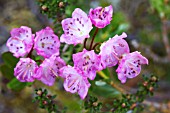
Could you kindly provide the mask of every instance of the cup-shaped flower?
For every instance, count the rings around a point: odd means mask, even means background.
[[[100,62],[100,56],[99,56],[96,54],[95,54],[94,50],[88,51],[85,49],[82,50],[84,51],[74,54],[73,55],[74,68],[75,67],[79,68],[83,73],[83,75],[84,75],[90,79],[90,80],[94,80],[94,79],[96,76],[96,71],[101,69],[99,68]]]
[[[89,32],[91,31],[93,27],[92,28],[92,24],[86,13],[81,10],[82,9],[77,8],[73,11],[72,16],[72,18],[67,18],[63,20],[62,20],[61,24],[62,22],[62,27],[64,31],[64,34],[61,35],[60,40],[62,42],[64,42],[68,44],[73,44],[75,45],[79,43],[83,43],[83,41],[85,38],[89,38],[90,36],[89,37]]]
[[[100,52],[99,54],[101,57],[101,64],[103,68],[115,66],[121,58],[123,54],[126,54],[130,52],[128,44],[123,38],[126,38],[127,37],[126,33],[121,33],[123,34],[119,36],[117,35],[116,35],[112,38],[111,38],[107,41],[102,44],[100,48]]]
[[[33,82],[36,77],[35,72],[36,68],[38,67],[35,61],[29,58],[20,58],[20,61],[19,61],[14,69],[14,74],[19,81],[24,82]]]
[[[90,9],[89,14],[89,16],[92,22],[92,24],[95,24],[93,25],[99,28],[103,28],[109,24],[110,24],[110,22],[112,19],[113,12],[113,8],[111,4],[110,6],[104,7],[106,8],[98,7],[94,9]]]
[[[122,82],[120,83],[125,83],[127,78],[133,78],[137,76],[137,74],[138,76],[141,70],[141,65],[144,64],[148,64],[148,62],[147,58],[146,58],[140,54],[141,53],[136,51],[134,52],[123,55],[123,57],[120,61],[120,63],[116,71],[118,75],[118,79]]]
[[[58,38],[59,37],[55,35],[53,31],[50,27],[46,27],[46,28],[41,30],[37,32],[36,33],[35,41],[34,46],[34,48],[37,52],[37,54],[42,56],[46,58],[49,58],[52,54],[57,53],[58,53],[59,56],[59,51],[60,43]]]
[[[66,64],[63,59],[61,59],[58,55],[58,53],[54,54],[49,58],[46,58],[43,62],[39,67],[39,68],[36,69],[36,75],[38,80],[40,80],[45,84],[49,86],[52,86],[54,84],[55,80],[59,73],[59,69],[66,65]]]
[[[7,47],[8,47],[10,52],[12,52],[14,56],[18,58],[18,57],[22,56],[22,58],[25,54],[29,53],[33,45],[34,37],[34,35],[32,33],[31,28],[24,26],[19,27],[21,28],[15,28],[11,30],[11,33],[10,31],[11,36],[8,40],[7,43]]]
[[[70,66],[66,66],[62,68],[61,68],[60,72],[60,76],[65,79],[64,82],[64,86],[65,90],[72,93],[76,93],[77,92],[81,98],[82,99],[84,99],[86,96],[88,92],[89,86],[90,88],[90,83],[88,81],[86,76],[85,78],[82,74],[81,70],[80,70],[77,68],[75,68]]]

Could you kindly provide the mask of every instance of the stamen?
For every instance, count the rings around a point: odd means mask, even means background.
[[[104,8],[101,9],[103,10],[101,10],[99,15],[101,16],[104,10]]]
[[[69,26],[69,29],[76,31],[78,31],[78,30]]]
[[[57,73],[55,73],[55,71],[50,67],[49,66],[50,71],[57,77],[58,77]]]
[[[111,53],[118,61],[122,60],[118,57],[113,53],[113,52]]]
[[[77,78],[73,80],[73,83],[72,81],[68,87],[69,88],[75,83],[78,78]]]

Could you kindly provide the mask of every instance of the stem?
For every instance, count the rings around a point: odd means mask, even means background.
[[[168,38],[167,29],[167,20],[166,19],[162,19],[162,32],[163,42],[165,46],[168,57],[170,60],[170,46]]]
[[[98,45],[102,44],[99,42],[95,44],[92,49],[93,51]]]
[[[104,71],[98,71],[97,74],[99,74],[102,78],[106,79],[110,79],[105,75],[106,74],[102,72]]]
[[[117,82],[116,84],[112,81],[111,80],[110,85],[119,91],[124,94],[125,92],[126,94],[126,90],[125,90],[118,85],[117,86]],[[110,78],[106,76],[104,72],[103,74],[103,71],[98,71],[97,74],[99,74],[102,78],[107,79],[108,79]]]
[[[84,43],[84,47],[86,50],[86,45],[87,39],[86,37]]]
[[[124,94],[125,92],[126,94],[126,91],[118,85],[116,84],[112,81],[111,80],[110,85],[119,91]]]
[[[31,58],[32,53],[33,49],[33,47],[32,47],[28,55],[26,56],[30,58]]]
[[[95,32],[92,38],[92,40],[90,46],[90,51],[92,48],[92,44],[93,46],[94,39],[98,31],[98,28],[96,28]]]
[[[37,62],[42,63],[44,61],[42,60],[36,60]]]

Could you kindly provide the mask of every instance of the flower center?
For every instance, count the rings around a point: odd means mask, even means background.
[[[85,59],[83,63],[83,67],[84,71],[90,71],[92,69],[90,69],[93,63],[94,65],[94,62],[92,62],[89,55],[87,55],[83,58]]]

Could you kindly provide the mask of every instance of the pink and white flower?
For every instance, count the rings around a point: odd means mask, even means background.
[[[141,65],[144,64],[148,64],[148,62],[147,58],[146,58],[139,53],[141,52],[134,51],[136,52],[129,53],[124,55],[120,62],[120,63],[116,71],[118,74],[118,79],[122,82],[120,83],[125,83],[127,78],[133,78],[137,76],[137,74],[138,76],[141,70]]]
[[[35,73],[35,69],[38,68],[38,67],[35,61],[29,58],[20,58],[20,61],[19,61],[14,69],[14,74],[19,81],[24,82],[33,82],[36,77]]]
[[[14,56],[18,58],[18,57],[22,56],[22,57],[28,53],[29,53],[32,48],[33,44],[34,36],[32,33],[31,28],[24,26],[19,27],[21,28],[15,28],[11,30],[11,33],[10,31],[11,36],[8,40],[7,43],[7,47],[8,47],[10,52],[12,52]]]
[[[40,80],[45,84],[49,86],[52,86],[54,83],[56,78],[59,74],[59,72],[60,68],[61,68],[66,65],[66,64],[63,59],[60,58],[57,53],[53,55],[49,58],[46,58],[43,62],[39,67],[39,68],[36,69],[36,76],[38,80]]]
[[[95,80],[94,79],[96,76],[96,71],[101,69],[99,68],[100,60],[100,56],[97,56],[97,54],[95,54],[94,50],[88,51],[85,49],[83,51],[75,54],[73,54],[74,67],[76,67],[80,69],[86,77],[87,77],[91,80]]]
[[[93,27],[92,28],[92,24],[86,13],[81,10],[82,9],[77,8],[73,11],[72,16],[72,18],[67,18],[63,20],[62,20],[61,24],[62,22],[63,31],[64,29],[64,34],[61,35],[60,40],[62,42],[64,42],[68,44],[73,44],[75,45],[79,43],[83,43],[83,42],[85,38],[89,38],[90,37],[89,34]]]
[[[37,32],[36,33],[35,41],[34,46],[34,48],[37,52],[37,54],[42,56],[46,58],[49,58],[52,54],[57,53],[59,56],[59,51],[60,43],[58,38],[59,37],[55,35],[53,31],[50,27],[46,27],[46,28],[41,30]]]
[[[113,8],[111,4],[110,6],[104,7],[106,8],[98,7],[94,9],[90,9],[89,14],[90,20],[91,18],[92,24],[93,24],[97,27],[99,28],[103,28],[109,24],[110,24],[110,22],[112,19],[113,12]]]
[[[75,68],[70,66],[67,66],[63,67],[60,71],[60,76],[64,78],[65,79],[64,82],[64,86],[65,90],[72,93],[76,93],[76,92],[80,95],[81,99],[84,99],[86,96],[88,92],[89,86],[90,88],[90,83],[88,82],[87,77],[84,77],[82,73],[82,71],[77,68]]]
[[[100,48],[100,52],[99,54],[101,57],[101,64],[103,68],[103,69],[107,67],[111,67],[116,65],[121,58],[123,54],[126,54],[130,52],[128,44],[123,38],[126,38],[127,37],[126,33],[121,33],[123,34],[119,36],[117,35],[116,35],[112,38],[111,38],[107,41],[102,44]]]

